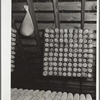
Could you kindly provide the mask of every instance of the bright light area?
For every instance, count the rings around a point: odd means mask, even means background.
[[[10,98],[10,94],[11,88],[10,89],[11,82],[10,75],[10,71],[11,67],[10,69],[11,63],[10,65],[11,60],[10,55],[11,57],[11,48],[10,50],[11,46],[11,1],[9,0],[2,0],[1,3],[1,9],[2,7],[1,11],[2,15],[1,13],[1,58],[2,56],[1,61],[1,75],[2,73],[1,78],[1,89],[2,87],[1,92],[1,100],[11,100]]]

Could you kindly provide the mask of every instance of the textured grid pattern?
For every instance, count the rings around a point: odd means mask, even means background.
[[[92,72],[93,72],[92,68],[93,64],[93,46],[92,42],[93,36],[93,30],[89,30],[87,29],[83,30],[79,29],[60,29],[60,30],[56,28],[55,30],[51,29],[45,29],[44,40],[44,57],[43,62],[44,60],[43,67],[43,75],[46,76],[60,76],[77,77],[87,77],[91,78],[92,76]]]

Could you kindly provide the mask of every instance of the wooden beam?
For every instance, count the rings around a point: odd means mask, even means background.
[[[75,28],[80,28],[80,23],[61,23],[60,25],[62,26],[60,27],[64,29],[65,28],[71,29],[69,28],[77,29]],[[39,29],[39,30],[43,30],[48,27],[49,28],[54,28],[54,23],[38,23]],[[85,28],[90,29],[96,30],[96,24],[94,23],[85,23],[84,28],[85,30]],[[16,23],[17,28],[19,28],[21,23]]]
[[[59,13],[58,2],[58,0],[53,0],[54,15],[55,24],[55,28],[60,28]]]
[[[28,5],[29,9],[29,10],[31,17],[34,27],[35,31],[34,29],[34,35],[35,33],[36,40],[38,47],[39,55],[41,55],[41,43],[40,38],[39,31],[36,19],[36,17],[34,9],[33,1],[31,0],[27,0]]]
[[[59,13],[59,17],[60,21],[75,21],[73,22],[77,21],[81,21],[81,13]],[[54,21],[54,15],[53,17],[54,13],[36,13],[37,22],[40,21],[38,22],[42,21],[46,21],[44,22],[50,21]],[[96,13],[92,12],[94,13],[85,13],[85,21],[93,21],[91,22],[96,21]],[[18,22],[16,21],[21,22],[22,22],[23,19],[25,15],[25,13],[13,13],[15,21]]]
[[[81,29],[84,29],[84,25],[85,15],[85,0],[81,0]]]

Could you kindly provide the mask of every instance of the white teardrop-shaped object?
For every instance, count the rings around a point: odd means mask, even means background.
[[[32,22],[32,21],[28,8],[29,7],[25,5],[24,7],[26,11],[26,14],[23,21],[21,26],[20,33],[25,36],[29,36],[33,34],[34,30],[34,26]]]

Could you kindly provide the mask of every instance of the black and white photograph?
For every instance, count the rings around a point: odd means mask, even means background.
[[[98,68],[97,59],[98,61],[97,54],[97,44],[98,39],[97,39],[99,35],[97,26],[98,20],[97,21],[98,9],[98,3],[97,5],[98,0],[11,0],[11,21],[10,40],[11,44],[10,53],[10,95],[11,100],[97,100],[97,86],[98,82],[97,75]]]

